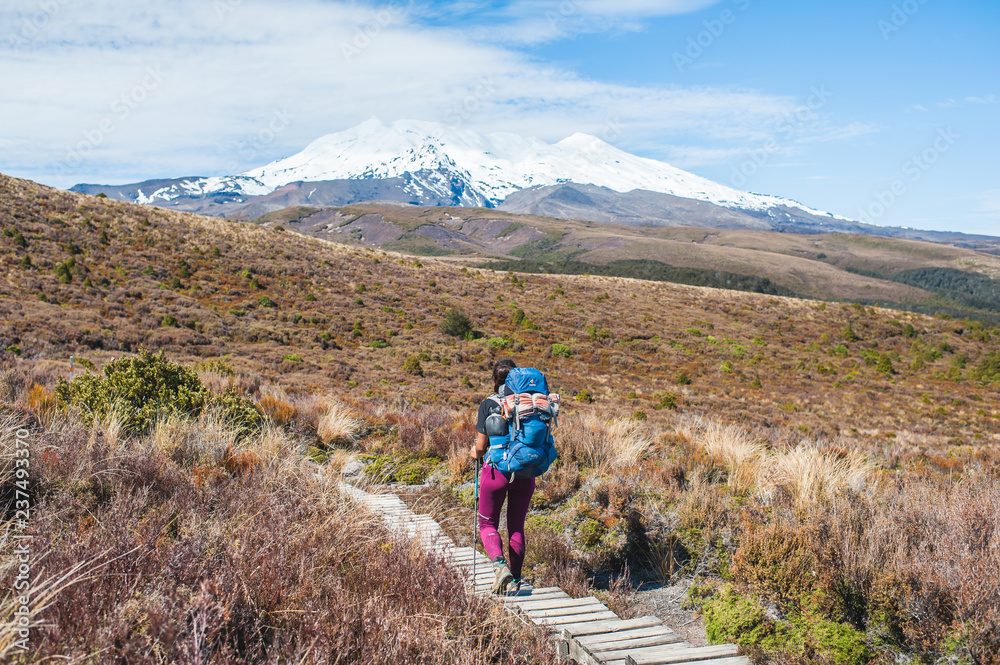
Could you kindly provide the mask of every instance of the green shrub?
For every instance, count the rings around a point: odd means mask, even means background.
[[[978,381],[995,382],[1000,382],[1000,350],[994,350],[985,355],[970,372],[970,378]]]
[[[703,603],[701,612],[705,622],[707,638],[711,644],[734,643],[746,646],[754,646],[767,651],[775,650],[781,641],[775,622],[767,618],[761,606],[753,600],[739,595],[727,584],[720,592]]]
[[[835,665],[865,665],[874,655],[863,639],[863,635],[850,626],[832,621],[809,610],[791,615],[787,621],[768,618],[760,604],[756,600],[739,594],[727,584],[716,594],[703,601],[696,598],[689,590],[689,597],[697,604],[701,604],[708,639],[712,644],[734,643],[777,655],[788,654],[802,658],[807,662],[823,662]]]
[[[565,357],[567,358],[573,356],[573,351],[568,346],[558,343],[554,343],[551,348],[552,355],[558,357]]]
[[[669,392],[665,391],[660,391],[653,394],[653,398],[658,401],[654,409],[658,410],[666,408],[672,410],[677,408],[676,396]]]
[[[461,310],[454,309],[450,309],[440,325],[441,332],[447,335],[455,337],[464,337],[472,333],[473,329],[472,323],[468,316]]]
[[[276,304],[273,300],[266,295],[261,295],[258,300],[259,307],[270,308],[275,308]]]
[[[582,389],[574,396],[574,400],[580,402],[588,403],[592,403],[593,399],[592,395],[588,389]]]
[[[163,316],[160,322],[160,327],[179,327],[179,323],[177,319],[172,315],[168,315]]]
[[[203,361],[196,362],[193,368],[197,371],[213,372],[223,376],[235,376],[235,370],[230,362],[231,354],[223,357],[213,358]]]
[[[58,282],[65,284],[71,283],[74,274],[78,274],[78,269],[75,258],[72,257],[58,264],[55,269],[55,273],[58,277]]]
[[[499,337],[495,337],[487,339],[487,344],[496,351],[502,350],[508,348],[511,344],[511,340],[506,335]]]
[[[858,338],[856,333],[853,328],[852,324],[848,322],[841,331],[841,338],[847,341],[857,341]]]
[[[282,357],[282,360],[290,362],[297,363],[304,362],[301,356],[297,354],[287,354]]]
[[[252,400],[232,388],[221,395],[216,395],[209,398],[208,406],[217,412],[236,435],[237,440],[241,440],[259,433],[265,422],[265,418]]]
[[[154,355],[144,348],[137,355],[118,358],[104,365],[103,375],[89,374],[77,377],[71,382],[59,378],[55,391],[61,405],[78,407],[85,423],[90,424],[96,419],[102,419],[115,410],[127,433],[138,434],[148,431],[158,418],[171,416],[194,417],[200,413],[209,397],[209,391],[202,384],[194,370],[166,360],[162,352]]]
[[[576,541],[584,551],[596,549],[607,532],[607,527],[602,523],[592,518],[587,518],[581,523],[576,532]]]
[[[391,345],[384,339],[380,338],[376,338],[369,343],[369,347],[374,349],[385,348]]]
[[[895,370],[890,357],[887,354],[883,353],[879,355],[876,365],[876,371],[884,374],[888,376],[895,374]]]
[[[423,376],[423,371],[418,355],[410,355],[403,364],[403,371],[408,374],[416,376]]]
[[[431,473],[437,469],[441,462],[439,458],[430,455],[401,452],[388,455],[359,455],[358,460],[371,463],[365,467],[365,475],[379,483],[389,483],[396,482],[406,485],[414,485],[423,483]]]
[[[675,382],[679,385],[690,385],[691,381],[690,377],[687,373],[682,371],[676,377]]]

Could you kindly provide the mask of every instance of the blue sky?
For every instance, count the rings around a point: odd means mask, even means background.
[[[995,155],[1000,143],[1000,4],[983,0],[852,0],[818,3],[752,0],[543,0],[353,3],[312,0],[177,0],[170,4],[120,0],[33,0],[0,8],[0,68],[6,84],[0,103],[0,171],[65,188],[77,182],[122,183],[148,178],[235,173],[290,155],[320,135],[347,128],[372,116],[438,121],[480,131],[512,131],[554,142],[576,131],[593,133],[626,150],[665,161],[736,188],[790,197],[817,208],[874,223],[1000,235],[1000,182]]]

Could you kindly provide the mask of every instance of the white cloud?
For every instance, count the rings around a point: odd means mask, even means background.
[[[469,15],[474,13],[480,22],[468,30],[476,39],[495,43],[524,45],[545,43],[581,34],[612,31],[633,32],[642,30],[644,26],[640,19],[670,16],[694,12],[716,4],[722,0],[511,0],[490,8],[463,1],[450,3],[445,8],[436,10],[438,15]]]
[[[0,98],[2,171],[64,186],[79,182],[124,182],[140,178],[214,174],[244,170],[293,153],[322,134],[339,131],[375,115],[386,119],[413,118],[457,124],[481,131],[510,131],[554,141],[578,130],[604,136],[618,146],[661,158],[701,150],[702,157],[734,155],[765,140],[767,124],[795,110],[795,100],[750,90],[630,86],[596,81],[544,64],[496,42],[481,42],[455,29],[431,27],[421,22],[418,9],[402,4],[373,6],[316,0],[270,3],[259,0],[178,0],[168,5],[102,0],[85,5],[55,0],[61,8],[25,43],[0,42],[0,65],[5,71],[5,94]],[[632,13],[677,11],[706,3],[692,2],[625,2]],[[612,11],[610,2],[579,2],[580,12]],[[0,9],[0,24],[18,26],[25,16]],[[702,148],[671,148],[696,143]]]
[[[967,101],[974,104],[983,105],[992,105],[997,103],[997,96],[992,94],[985,97],[971,96],[966,98],[966,102]]]

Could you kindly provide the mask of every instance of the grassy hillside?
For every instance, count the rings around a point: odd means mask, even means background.
[[[634,271],[618,268],[622,263],[639,261],[660,263],[659,275],[648,275],[644,278],[675,280],[669,273],[686,272],[683,284],[712,285],[712,272],[724,272],[738,277],[735,283],[753,283],[755,279],[767,279],[786,291],[805,297],[885,305],[906,310],[967,316],[994,323],[1000,318],[1000,302],[995,297],[988,300],[964,298],[933,281],[915,282],[904,278],[908,271],[927,268],[961,271],[970,278],[992,280],[994,286],[1000,284],[1000,257],[969,249],[928,242],[878,237],[829,234],[805,235],[758,231],[703,229],[688,227],[637,227],[515,215],[495,210],[456,208],[426,208],[365,204],[336,209],[339,216],[331,223],[331,212],[292,208],[254,220],[266,224],[281,219],[291,219],[293,227],[323,238],[354,245],[396,250],[427,256],[473,256],[534,261],[551,273],[575,272],[567,266],[586,264],[602,266],[600,273],[631,277]],[[385,227],[395,228],[395,233],[368,233],[375,218]]]
[[[939,445],[995,441],[996,387],[973,379],[975,369],[997,345],[997,332],[980,324],[860,307],[597,276],[515,275],[319,241],[290,232],[124,204],[57,191],[6,178],[0,184],[0,260],[6,277],[0,285],[0,344],[9,362],[27,358],[66,368],[70,354],[94,363],[136,348],[162,349],[185,361],[229,355],[235,365],[304,389],[333,389],[362,398],[392,397],[402,392],[413,403],[473,404],[485,387],[485,371],[494,357],[509,354],[542,366],[569,395],[585,390],[597,401],[632,412],[658,406],[658,394],[670,392],[686,412],[715,414],[754,424],[789,425],[814,434],[855,436],[912,437]],[[448,309],[462,309],[474,323],[474,339],[464,340],[441,333],[439,325]],[[415,355],[421,372],[403,372],[404,363]]]
[[[274,573],[325,569],[334,540],[311,545],[307,535],[345,509],[327,484],[351,454],[365,463],[368,479],[432,483],[413,501],[469,543],[472,409],[487,392],[488,369],[499,356],[542,368],[566,401],[557,436],[561,459],[539,484],[529,523],[529,575],[580,593],[597,584],[622,613],[631,605],[620,576],[635,584],[684,580],[713,640],[741,642],[758,662],[995,662],[1000,644],[1000,584],[990,572],[1000,566],[1000,330],[979,323],[855,305],[602,276],[518,274],[328,242],[270,225],[249,225],[121,204],[0,177],[0,410],[9,423],[28,423],[36,444],[30,477],[38,510],[31,526],[58,555],[46,560],[45,574],[100,564],[123,574],[78,582],[60,598],[42,655],[113,649],[124,663],[134,653],[150,657],[175,636],[182,651],[196,639],[190,617],[205,616],[212,635],[197,637],[209,662],[276,662],[311,654],[318,662],[343,662],[353,645],[369,645],[388,662],[435,662],[406,641],[424,623],[406,623],[398,638],[367,625],[364,604],[408,618],[429,616],[452,662],[468,662],[468,644],[492,645],[495,662],[541,662],[531,655],[496,656],[509,643],[468,618],[476,608],[456,598],[448,581],[424,605],[394,604],[380,578],[359,582],[355,556],[321,577],[292,577],[306,587],[280,587],[264,563],[283,562]],[[79,387],[145,347],[198,372],[178,408],[164,409],[147,430],[123,431],[132,416],[87,400],[104,392],[58,388],[73,354]],[[331,590],[357,623],[308,619],[317,595]],[[435,563],[415,561],[389,545],[377,568],[414,567],[413,585],[436,574]],[[16,455],[8,435],[1,455],[3,492],[12,495]],[[473,329],[455,338],[440,326],[452,309],[465,313]],[[264,559],[247,558],[270,532],[290,534]],[[129,600],[165,561],[177,566],[146,595]],[[72,610],[89,597],[102,597],[93,616],[75,627]],[[248,432],[236,435],[230,415],[260,415]],[[135,570],[114,556],[145,547]],[[362,540],[381,553],[383,533]],[[302,647],[315,637],[324,650]]]

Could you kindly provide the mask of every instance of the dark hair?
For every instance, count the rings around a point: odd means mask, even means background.
[[[509,359],[503,359],[495,363],[492,374],[494,385],[494,391],[497,392],[499,388],[505,381],[510,369],[517,367],[513,360]]]

